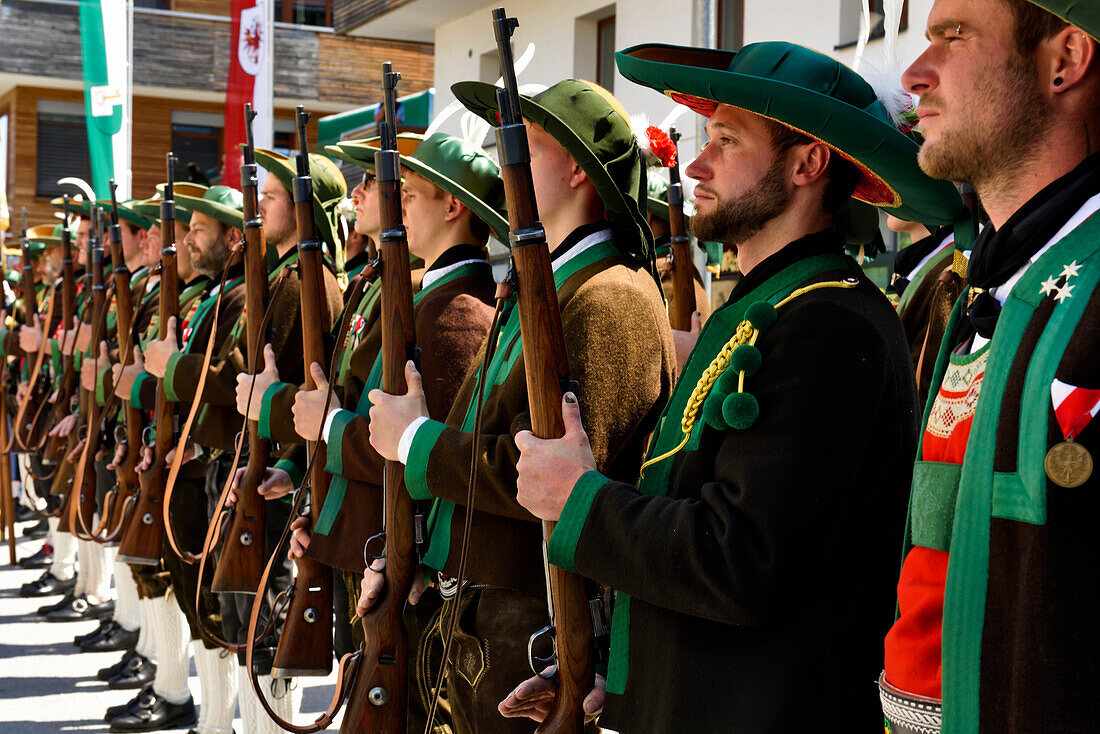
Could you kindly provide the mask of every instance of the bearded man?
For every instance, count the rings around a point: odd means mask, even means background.
[[[888,726],[895,732],[1090,731],[1100,710],[1100,639],[1089,582],[1100,559],[1089,538],[1100,500],[1092,459],[1100,449],[1100,433],[1092,419],[1100,408],[1100,302],[1095,288],[1100,272],[1100,61],[1097,57],[1100,3],[1006,0],[936,0],[928,20],[929,47],[902,77],[908,89],[921,98],[917,109],[924,137],[919,165],[933,177],[971,182],[991,220],[976,243],[966,271],[970,286],[955,305],[935,367],[914,478],[904,564],[898,586],[898,618],[887,636],[880,694]]]
[[[518,433],[518,501],[540,519],[558,522],[546,546],[549,562],[615,589],[605,713],[599,724],[625,733],[871,731],[881,719],[870,680],[882,660],[881,636],[892,620],[897,531],[903,526],[917,424],[915,384],[906,341],[891,304],[845,252],[838,215],[851,196],[922,221],[950,221],[962,203],[951,187],[920,175],[914,143],[899,132],[867,82],[829,57],[789,43],[750,44],[737,53],[651,44],[617,53],[618,70],[628,79],[664,92],[707,117],[708,145],[684,173],[696,181],[694,235],[735,247],[743,278],[703,327],[650,443],[639,484],[614,481],[595,469],[576,399],[567,393],[563,405],[565,437],[549,441]],[[544,718],[553,682],[532,677],[500,704],[503,715]],[[585,702],[598,709],[603,681]]]

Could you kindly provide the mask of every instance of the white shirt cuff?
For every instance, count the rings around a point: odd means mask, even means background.
[[[424,416],[420,416],[410,423],[404,431],[399,441],[398,448],[398,460],[403,464],[407,464],[408,456],[411,450],[413,441],[416,433],[420,426],[430,420]]]
[[[322,436],[323,441],[327,444],[329,440],[329,436],[331,429],[332,423],[335,417],[343,408],[334,408],[327,415],[323,425]]]

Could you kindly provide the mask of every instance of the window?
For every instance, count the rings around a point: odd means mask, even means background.
[[[36,196],[47,197],[59,196],[70,190],[57,184],[59,177],[76,176],[90,181],[91,175],[84,107],[83,103],[40,100],[37,106],[37,137]]]
[[[597,64],[596,83],[613,93],[614,89],[614,80],[616,68],[614,58],[615,48],[615,15],[597,22]]]
[[[162,10],[169,10],[170,8],[169,0],[134,0],[134,8],[146,8]]]
[[[717,8],[717,40],[719,49],[735,51],[740,50],[744,42],[744,0],[719,0]]]
[[[332,0],[275,0],[274,7],[274,17],[276,21],[303,25],[332,27]]]
[[[175,174],[178,181],[193,180],[205,184],[219,180],[223,164],[222,151],[222,128],[209,125],[172,123],[172,149],[177,159]]]
[[[862,14],[863,0],[841,0],[840,9],[840,38],[836,50],[842,49],[857,45],[859,39],[860,19]],[[871,24],[870,41],[884,37],[884,14],[883,10],[884,0],[868,0],[869,4]],[[908,19],[909,1],[905,0],[902,7],[900,22],[900,30],[905,31],[908,26]]]

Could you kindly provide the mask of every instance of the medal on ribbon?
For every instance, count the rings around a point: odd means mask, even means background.
[[[1090,452],[1074,440],[1100,410],[1100,390],[1080,388],[1056,379],[1051,384],[1052,403],[1057,421],[1065,439],[1051,448],[1046,455],[1045,466],[1047,476],[1053,483],[1066,488],[1076,488],[1085,483],[1093,472],[1094,464]]]

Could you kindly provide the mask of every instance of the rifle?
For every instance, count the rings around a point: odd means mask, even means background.
[[[9,564],[14,565],[17,560],[15,545],[14,500],[12,493],[9,450],[2,453],[3,465],[0,469],[0,513],[3,517],[3,529],[6,536],[9,554]],[[6,358],[0,361],[0,421],[0,447],[9,445],[7,391],[9,384],[9,372]],[[2,255],[0,255],[0,282],[6,279],[6,264]]]
[[[90,530],[96,507],[94,461],[89,469],[87,460],[75,465],[65,461],[61,466],[69,471],[57,471],[54,486],[69,484],[62,509],[59,529],[86,540],[92,540]],[[92,202],[91,210],[92,229],[89,236],[86,254],[85,293],[83,323],[91,327],[92,337],[89,350],[92,355],[98,355],[98,341],[105,331],[106,313],[106,298],[103,273],[103,252],[100,241],[101,228],[100,211]],[[78,413],[80,420],[70,435],[66,455],[78,446],[83,437],[92,438],[85,432],[98,428],[98,421],[91,422],[90,417],[93,410],[99,415],[100,411],[93,393],[79,388]],[[85,539],[80,533],[81,528],[89,536]],[[95,358],[86,354],[85,359]]]
[[[506,197],[528,397],[534,436],[555,439],[565,434],[560,403],[568,384],[568,364],[560,312],[545,232],[539,220],[531,173],[528,140],[522,116],[510,40],[519,20],[507,17],[503,6],[491,11],[505,88],[496,90],[501,123],[495,130]],[[548,587],[550,628],[555,640],[558,685],[552,708],[537,732],[580,734],[584,726],[583,699],[594,686],[593,629],[584,578],[544,563]],[[543,521],[544,549],[556,523]]]
[[[61,234],[61,244],[63,256],[62,273],[62,304],[61,327],[63,331],[72,328],[76,310],[76,284],[71,236],[68,226],[69,218],[69,197],[66,193],[63,200],[64,223]],[[76,389],[78,379],[74,356],[66,353],[66,343],[61,345],[61,375],[57,395],[47,426],[51,428],[71,412],[71,399]],[[44,455],[44,463],[56,463],[63,457],[64,438],[51,438],[46,445]]]
[[[176,418],[176,404],[168,400],[163,379],[158,379],[154,421],[155,429],[154,459],[151,466],[140,475],[140,484],[132,521],[126,524],[119,547],[118,559],[125,562],[146,565],[158,564],[161,555],[165,529],[162,506],[167,470],[167,453],[175,446]],[[167,180],[161,205],[162,235],[160,294],[158,313],[158,339],[163,340],[168,337],[168,320],[174,317],[179,331],[179,283],[176,259],[177,253],[174,237],[174,167],[176,160],[172,152],[166,155]]]
[[[283,631],[274,658],[271,673],[272,677],[323,676],[330,674],[332,663],[332,637],[333,581],[331,569],[306,556],[295,560],[297,570]],[[316,389],[309,366],[314,362],[327,369],[324,340],[331,327],[331,316],[325,299],[321,245],[314,222],[312,179],[310,174],[306,128],[310,115],[299,105],[296,110],[299,144],[294,192],[298,240],[298,263],[306,390]],[[308,478],[313,523],[324,504],[330,477],[325,471],[326,455],[323,445],[307,441],[307,455],[311,456]]]
[[[258,421],[248,421],[248,462],[237,491],[237,502],[230,511],[230,525],[212,581],[212,590],[220,592],[255,593],[262,574],[265,560],[265,500],[255,491],[263,477],[270,453],[269,441],[259,436]],[[245,104],[246,143],[241,170],[241,184],[243,195],[245,285],[246,293],[246,342],[251,374],[258,373],[264,343],[263,318],[268,302],[268,277],[262,226],[258,211],[258,175],[254,152],[252,122],[256,114],[250,104]],[[215,512],[213,522],[220,522],[220,512]]]
[[[673,303],[672,328],[683,331],[691,331],[691,317],[696,308],[694,269],[683,209],[683,190],[678,159],[669,169],[670,182],[668,189],[669,218],[671,235],[670,242],[670,257],[672,265],[673,289]],[[670,128],[669,137],[675,149],[681,136],[675,128]]]
[[[93,391],[85,391],[85,409],[82,413],[85,445],[75,468],[68,504],[68,525],[74,535],[85,540],[96,539],[96,534],[91,530],[96,509],[96,475],[94,458],[100,446],[103,433],[101,425],[105,416],[104,406],[100,406]],[[92,250],[91,267],[92,288],[91,292],[92,316],[92,335],[86,360],[91,359],[94,367],[98,367],[100,343],[105,339],[107,329],[106,325],[109,303],[104,273],[104,252],[97,232]],[[107,516],[106,500],[101,516]],[[81,531],[90,537],[84,538],[79,532]]]
[[[365,643],[341,728],[341,732],[406,732],[407,725],[408,638],[401,616],[416,570],[412,499],[403,486],[404,466],[398,462],[386,460],[383,473],[384,531],[386,554],[385,583],[382,594],[362,620]],[[395,113],[395,88],[401,75],[392,71],[390,62],[382,63],[385,119],[380,127],[381,139],[375,161],[382,229],[379,244],[383,266],[381,273],[382,389],[393,395],[406,393],[405,363],[416,356],[416,342],[408,245],[402,218],[400,157],[397,148]]]
[[[116,425],[115,430],[116,442],[126,447],[126,454],[116,468],[117,484],[109,493],[113,498],[108,514],[108,500],[104,500],[103,513],[105,517],[102,522],[107,531],[103,541],[110,542],[118,538],[129,515],[128,511],[134,504],[139,483],[136,471],[144,419],[141,410],[132,406],[129,401],[125,401],[124,412],[125,425]],[[116,318],[116,332],[123,368],[133,362],[133,326],[134,308],[131,289],[131,274],[125,262],[122,244],[115,183],[113,179],[109,182],[112,207],[110,237],[113,281],[115,288]],[[108,399],[114,401],[113,391]]]
[[[30,383],[26,392],[18,407],[14,425],[14,436],[15,444],[24,450],[30,451],[41,448],[42,433],[41,412],[48,398],[50,386],[47,375],[42,372],[43,361],[49,350],[45,332],[50,324],[42,323],[42,335],[37,352],[26,355],[27,374]],[[39,317],[27,225],[27,211],[24,206],[22,210],[23,226],[21,236],[22,268],[21,286],[24,303],[24,323],[29,327],[33,327]],[[31,406],[38,406],[30,417],[26,410]]]

